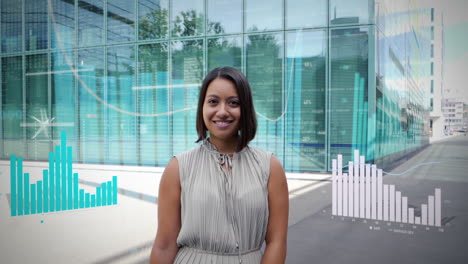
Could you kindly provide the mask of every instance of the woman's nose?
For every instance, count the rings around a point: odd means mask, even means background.
[[[227,108],[227,104],[220,104],[217,113],[218,116],[225,116],[229,115],[229,114],[226,108]]]

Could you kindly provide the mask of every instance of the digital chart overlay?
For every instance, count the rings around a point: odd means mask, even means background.
[[[61,132],[61,146],[55,146],[55,152],[49,152],[49,169],[43,169],[42,180],[39,180],[35,183],[30,183],[30,173],[23,173],[23,159],[14,155],[10,155],[10,182],[11,204],[11,216],[19,216],[78,209],[103,206],[116,205],[118,201],[118,195],[117,176],[113,176],[111,181],[104,182],[100,186],[96,187],[94,194],[88,193],[83,189],[79,189],[79,174],[73,172],[72,153],[72,146],[66,146],[66,132]]]
[[[441,188],[435,188],[434,195],[429,195],[425,204],[421,204],[420,211],[420,216],[415,216],[415,208],[408,208],[408,197],[402,196],[401,192],[396,190],[394,185],[383,184],[383,173],[382,169],[377,169],[376,165],[366,164],[364,156],[359,156],[359,150],[354,150],[354,162],[349,161],[348,166],[348,173],[343,173],[342,159],[342,155],[338,155],[337,158],[332,160],[332,215],[336,216],[353,217],[374,220],[380,220],[392,222],[441,227]]]

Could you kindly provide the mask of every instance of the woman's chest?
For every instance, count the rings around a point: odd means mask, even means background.
[[[262,180],[265,175],[260,175],[258,170],[246,168],[240,164],[234,162],[231,169],[227,170],[218,165],[206,164],[193,169],[188,177],[189,181],[182,188],[182,192],[186,202],[213,208],[234,206],[238,208],[258,209],[265,208],[267,201],[267,189],[266,182]]]

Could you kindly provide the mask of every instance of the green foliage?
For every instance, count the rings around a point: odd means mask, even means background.
[[[151,11],[145,17],[140,18],[139,27],[139,40],[166,38],[168,34],[168,30],[169,26],[168,21],[168,9],[157,9]]]

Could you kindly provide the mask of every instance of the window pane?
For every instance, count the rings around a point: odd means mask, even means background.
[[[47,0],[25,0],[25,24],[26,50],[30,50],[47,49],[48,45],[48,35],[47,8]]]
[[[208,39],[208,72],[217,67],[228,66],[236,68],[240,70],[241,68],[242,44],[242,37],[224,37],[222,38],[216,38]]]
[[[79,104],[80,148],[81,156],[81,161],[85,163],[100,163],[104,162],[104,130],[105,126],[104,113],[105,108],[104,91],[104,51],[101,47],[96,49],[84,49],[79,51],[78,56],[78,60],[79,64],[78,68],[79,78],[78,86]]]
[[[134,36],[135,32],[134,27],[135,21],[135,8],[134,1],[122,0],[107,0],[107,39],[109,43],[127,42],[134,40]]]
[[[238,33],[242,32],[242,0],[208,0],[208,23],[207,34],[221,34]]]
[[[85,46],[98,45],[103,44],[104,36],[104,21],[103,0],[79,0],[78,3],[78,32],[79,46]]]
[[[169,0],[139,0],[139,10],[138,8],[139,16],[139,40],[167,38],[168,34],[169,23],[168,10]]]
[[[203,78],[203,40],[191,40],[189,41],[176,41],[171,43],[172,55],[172,84],[171,88],[172,92],[172,111],[175,111],[172,117],[173,154],[176,154],[195,146],[194,142],[197,138],[196,127],[196,108],[198,100],[199,89]]]
[[[75,95],[75,78],[72,71],[75,67],[74,62],[74,53],[70,51],[62,51],[51,54],[51,87],[52,117],[56,126],[52,127],[53,133],[53,138],[56,140],[60,140],[60,132],[66,132],[67,138],[67,145],[72,146],[74,161],[77,157],[76,136],[76,131],[75,114],[76,110]]]
[[[285,127],[286,133],[286,141],[285,166],[287,170],[297,171],[321,171],[326,170],[325,157],[326,159],[325,136],[325,100],[327,36],[326,31],[318,31],[314,32],[295,32],[287,34],[286,65],[285,99],[288,103]]]
[[[369,24],[370,20],[369,0],[356,0],[352,1],[346,0],[330,0],[330,25],[355,24]]]
[[[75,6],[74,1],[53,0],[55,1],[51,1],[52,5],[51,21],[52,43],[52,48],[61,48],[59,49],[71,48],[75,45],[75,21],[74,14]]]
[[[282,12],[283,6],[283,2],[280,0],[245,0],[246,8],[245,6],[246,18],[246,31],[254,31],[277,30],[283,28],[283,16]]]
[[[141,164],[150,165],[165,166],[172,155],[170,141],[170,123],[169,94],[170,90],[168,84],[169,73],[168,72],[168,42],[144,45],[139,46],[139,70],[138,101],[139,113],[151,116],[143,116],[139,118],[140,151],[141,155]]]
[[[135,84],[134,79],[135,59],[133,46],[126,46],[122,47],[109,48],[107,54],[107,102],[114,108],[106,107],[106,123],[109,128],[107,132],[106,140],[108,141],[107,152],[107,161],[112,163],[129,164],[138,164],[137,156],[136,109],[136,93],[134,89]]]
[[[286,5],[287,3],[286,12],[286,27],[289,28],[319,27],[323,27],[327,26],[327,18],[328,20],[327,12],[328,8],[327,4],[328,0],[290,0],[286,1]]]
[[[21,5],[17,4],[17,0],[1,0],[1,15],[1,37],[2,41],[1,46],[1,50],[3,53],[10,52],[14,52],[21,51],[22,47],[22,9]]]
[[[53,121],[49,111],[48,102],[48,72],[47,54],[41,54],[39,55],[31,55],[26,57],[26,104],[27,126],[26,130],[28,154],[28,158],[34,160],[47,160],[50,148],[50,144],[52,137],[50,125]]]
[[[181,36],[191,36],[202,35],[205,31],[205,27],[204,0],[182,0],[178,1],[172,1],[171,20],[171,27],[172,35],[176,37]]]
[[[2,58],[2,81],[1,85],[2,99],[2,113],[3,143],[4,149],[2,154],[3,158],[7,158],[12,154],[23,157],[26,157],[24,136],[23,130],[24,128],[20,125],[23,121],[23,91],[22,58],[20,56],[16,57]]]
[[[260,35],[248,35],[246,42],[246,52],[247,56],[246,61],[246,71],[252,90],[255,107],[258,119],[258,128],[256,137],[253,143],[263,148],[273,152],[279,157],[283,157],[283,130],[285,105],[283,95],[283,76],[282,72],[283,54],[283,41],[282,34],[262,34]]]
[[[343,154],[343,160],[352,160],[352,153],[353,149],[358,149],[361,155],[367,156],[367,131],[368,109],[368,38],[367,29],[363,28],[349,28],[345,29],[331,30],[331,41],[330,61],[331,65],[330,92],[329,118],[330,122],[329,132],[330,138],[330,156],[335,157],[339,154]]]

